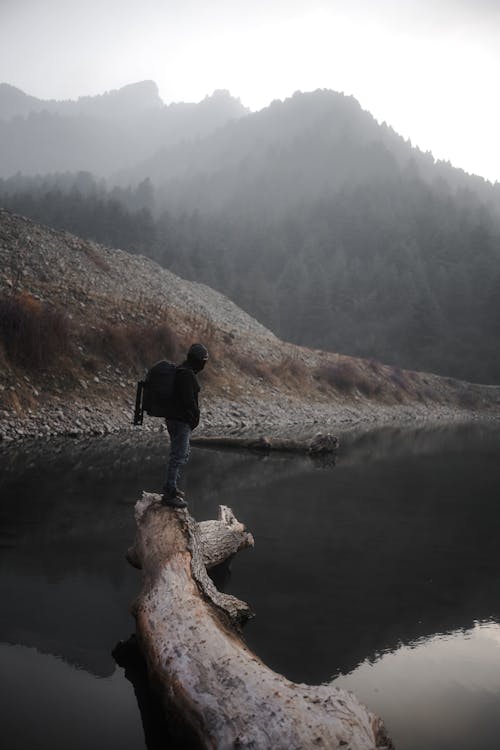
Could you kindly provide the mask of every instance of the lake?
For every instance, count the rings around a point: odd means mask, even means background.
[[[336,465],[315,463],[305,457],[194,449],[185,482],[192,515],[199,520],[216,516],[218,503],[229,505],[255,536],[255,548],[238,554],[221,586],[250,604],[256,615],[244,629],[247,643],[268,665],[294,680],[313,683],[330,681],[353,690],[370,709],[383,717],[398,750],[498,750],[500,726],[500,426],[474,424],[451,427],[405,430],[390,428],[342,435]],[[167,447],[164,435],[139,435],[3,447],[0,456],[1,517],[0,554],[0,660],[3,686],[0,712],[3,746],[18,750],[60,748],[151,749],[159,746],[163,731],[141,679],[141,669],[113,650],[135,630],[129,608],[140,587],[140,574],[128,565],[123,557],[134,536],[133,506],[143,489],[154,491],[161,488]]]

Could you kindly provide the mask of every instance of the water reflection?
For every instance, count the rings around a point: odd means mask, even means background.
[[[406,750],[470,750],[476,748],[483,750],[498,750],[500,734],[500,713],[498,709],[500,697],[500,627],[496,622],[477,623],[470,629],[457,631],[424,639],[381,656],[374,662],[365,661],[348,675],[338,677],[333,683],[353,691],[376,712],[383,716],[397,747]]]
[[[91,748],[105,748],[125,750],[140,750],[145,747],[142,728],[137,718],[137,708],[134,693],[130,684],[122,678],[121,670],[115,669],[108,679],[97,680],[83,670],[74,669],[63,661],[51,655],[43,654],[32,648],[0,644],[0,661],[2,665],[2,694],[1,709],[3,746],[10,749],[25,750],[32,748],[87,750]]]
[[[272,667],[294,680],[317,683],[341,672],[371,709],[386,717],[401,750],[498,747],[488,739],[499,731],[495,708],[500,692],[487,660],[497,669],[500,610],[500,514],[497,507],[500,494],[499,429],[475,424],[452,429],[403,431],[389,428],[375,434],[345,433],[336,466],[319,467],[305,457],[194,450],[186,479],[191,513],[199,520],[214,517],[219,503],[229,504],[255,535],[256,546],[235,558],[230,576],[221,577],[219,585],[250,603],[256,615],[244,632],[249,645]],[[39,692],[59,685],[76,703],[69,713],[76,736],[85,718],[76,706],[85,690],[107,702],[112,693],[136,732],[142,733],[139,711],[130,709],[131,686],[113,660],[112,649],[134,629],[129,609],[140,584],[140,574],[125,563],[124,554],[133,536],[133,505],[142,490],[157,490],[161,486],[167,449],[164,435],[140,435],[42,445],[37,443],[3,449],[0,455],[0,596],[5,605],[0,613],[0,637],[2,668],[11,694],[21,700],[21,685],[15,675],[32,673]],[[35,689],[26,691],[25,712],[44,733]],[[7,700],[0,708],[8,721],[12,703]],[[143,747],[110,742],[107,747]],[[445,719],[438,724],[439,702]],[[458,745],[459,726],[465,739]],[[453,704],[460,716],[452,720]],[[56,726],[52,714],[47,725]],[[471,693],[470,712],[465,705]]]
[[[475,620],[500,619],[500,515],[497,508],[500,487],[499,434],[479,427],[478,434],[470,430],[423,432],[415,450],[406,450],[400,431],[384,432],[378,445],[374,436],[355,438],[341,450],[335,470],[316,471],[311,465],[293,466],[293,475],[276,468],[255,497],[253,489],[242,486],[237,495],[221,487],[220,499],[233,506],[238,516],[247,522],[256,540],[255,551],[235,558],[229,591],[249,601],[258,616],[248,626],[245,637],[266,662],[293,679],[317,683],[329,678],[333,668],[345,672],[383,650],[393,650],[399,643],[471,626]]]

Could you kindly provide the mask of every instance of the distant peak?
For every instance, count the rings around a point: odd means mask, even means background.
[[[138,89],[148,90],[152,93],[158,94],[158,87],[155,81],[151,79],[146,79],[144,80],[130,83],[125,85],[117,90]]]
[[[206,95],[200,104],[210,107],[214,105],[219,109],[221,106],[226,109],[229,109],[236,116],[248,114],[250,110],[243,105],[240,98],[235,97],[226,89],[217,89],[210,95]]]
[[[163,102],[160,97],[157,84],[151,80],[146,80],[132,83],[116,89],[108,90],[103,94],[95,96],[85,96],[79,97],[77,104],[92,104],[97,108],[106,110],[108,105],[112,103],[112,106],[120,105],[137,110],[163,106]]]
[[[4,82],[0,84],[0,120],[5,119],[9,119],[18,115],[26,115],[30,111],[34,109],[40,108],[39,100],[27,94],[19,88]]]
[[[125,85],[120,88],[107,91],[102,94],[81,96],[77,99],[65,100],[45,100],[34,97],[7,83],[0,83],[0,119],[9,119],[17,115],[25,116],[32,112],[39,112],[45,110],[50,112],[69,116],[83,114],[99,117],[119,117],[165,106],[160,97],[157,84],[151,80],[145,80]]]
[[[215,89],[211,95],[208,95],[204,98],[207,99],[221,98],[228,99],[234,99],[229,90],[225,89]]]
[[[19,88],[5,82],[0,82],[0,93],[14,93],[26,96],[25,92],[23,91]]]
[[[134,82],[109,92],[110,94],[123,95],[128,95],[132,94],[138,96],[149,97],[152,101],[156,100],[162,104],[159,94],[159,90],[155,81],[151,80],[142,80],[144,81]]]

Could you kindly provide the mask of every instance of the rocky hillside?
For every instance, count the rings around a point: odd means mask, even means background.
[[[235,430],[250,427],[269,430],[353,422],[465,417],[500,413],[500,388],[472,385],[463,382],[386,366],[380,363],[295,346],[282,341],[222,295],[205,286],[182,279],[148,259],[85,241],[70,234],[49,229],[4,210],[0,210],[0,435],[3,440],[32,435],[103,433],[131,427],[136,382],[150,364],[163,357],[179,360],[188,345],[198,340],[207,344],[212,358],[202,376],[203,418],[201,429]],[[145,418],[146,428],[157,429],[161,421]]]

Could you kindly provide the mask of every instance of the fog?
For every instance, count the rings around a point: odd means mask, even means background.
[[[150,257],[179,274],[220,290],[283,338],[307,345],[474,381],[499,383],[500,184],[489,184],[500,174],[499,123],[496,83],[500,77],[499,10],[492,2],[313,2],[155,2],[66,3],[61,0],[25,1],[0,5],[0,201],[6,207],[51,226]]]
[[[79,2],[23,0],[3,0],[0,7],[0,78],[39,98],[60,99],[100,93],[138,80],[155,79],[165,102],[198,101],[218,88],[227,89],[252,109],[260,109],[275,99],[324,86],[353,95],[381,121],[388,121],[397,131],[437,157],[451,160],[455,165],[493,180],[500,176],[500,158],[494,145],[500,124],[495,85],[500,76],[499,12],[497,3],[442,0],[438,3],[358,0],[299,0],[284,2],[223,0],[210,4],[196,0],[179,3],[151,0],[138,4],[129,0]]]
[[[103,348],[132,351],[145,315],[159,330],[177,336],[171,294],[159,294],[153,275],[162,268],[220,291],[285,341],[362,360],[310,353],[321,398],[347,398],[344,419],[358,419],[366,399],[372,402],[370,414],[408,421],[418,412],[440,420],[454,405],[475,420],[493,403],[494,393],[468,383],[500,384],[500,116],[497,90],[500,77],[500,2],[493,0],[195,0],[0,0],[0,243],[7,261],[1,270],[5,414],[9,421],[3,444],[34,429],[51,432],[54,422],[42,420],[54,396],[58,410],[88,379],[89,410],[118,376],[124,389],[133,367],[108,350],[109,364],[93,357],[87,343],[100,335]],[[344,642],[330,633],[370,634],[330,663],[347,672],[363,659],[382,666],[380,715],[400,717],[412,742],[413,726],[403,705],[420,678],[423,664],[403,676],[411,689],[405,693],[393,670],[386,684],[396,685],[401,703],[383,685],[384,653],[396,643],[416,643],[426,660],[421,638],[449,630],[461,655],[473,621],[497,634],[496,587],[498,440],[477,423],[478,432],[408,434],[409,449],[399,434],[344,436],[337,466],[282,474],[269,462],[252,468],[259,486],[211,457],[190,475],[187,497],[220,497],[220,477],[250,517],[258,494],[269,526],[269,506],[293,519],[307,518],[312,531],[304,534],[338,577],[341,599],[333,595],[335,618],[320,614],[326,649]],[[141,737],[139,719],[110,687],[123,681],[110,654],[130,597],[113,571],[121,566],[124,508],[164,458],[165,444],[136,451],[125,472],[102,441],[90,451],[76,442],[66,458],[44,439],[37,442],[54,455],[45,473],[12,444],[24,481],[11,474],[12,493],[3,552],[23,571],[39,537],[47,571],[36,558],[36,575],[23,590],[10,575],[6,589],[24,592],[7,625],[5,640],[32,648],[6,650],[17,686],[19,666],[37,670],[53,688],[63,658],[102,677],[85,688],[92,701],[107,693],[135,729],[112,734],[116,743]],[[214,387],[238,420],[238,398],[247,404],[267,391],[295,411],[295,394],[307,378],[299,354],[290,354],[277,369],[228,318],[230,308],[219,298],[225,331],[216,335],[204,301],[208,289],[195,284],[184,287],[192,311],[183,324],[213,339]],[[442,692],[453,712],[434,701],[439,722],[417,721],[427,731],[456,729],[458,674],[465,706],[480,706],[481,734],[471,719],[461,740],[497,732],[489,681],[490,649],[473,655],[485,668],[471,670],[463,658]],[[77,328],[86,380],[78,380],[69,354],[46,370],[34,370],[16,353],[26,319],[71,321],[74,305],[79,309],[67,331]],[[131,301],[116,290],[114,323],[103,327],[88,315],[96,278],[109,285],[124,257],[34,228],[9,210],[48,227],[145,257],[140,298]],[[309,671],[312,653],[283,637],[283,623],[315,646],[301,617],[315,606],[294,608],[300,619],[288,617],[299,577],[311,593],[310,575],[295,576],[288,595],[279,574],[260,598],[286,605],[278,617],[279,644],[264,634],[262,643],[277,655],[283,646],[295,670],[298,653]],[[16,701],[42,737],[79,735],[80,703],[69,698],[62,716],[15,690],[6,712]],[[27,601],[52,596],[57,588],[70,616],[66,624],[57,606],[44,608],[50,617],[26,630]],[[99,633],[71,604],[76,598],[83,608],[92,592],[110,604]],[[221,369],[227,356],[255,382],[247,390]],[[298,566],[288,533],[281,550],[268,535],[274,558],[285,562],[288,544],[293,573]],[[66,263],[62,245],[96,266],[88,277],[85,263]],[[91,575],[95,566],[111,570],[110,582],[95,586]],[[40,512],[63,539],[60,551],[38,519]],[[33,249],[38,260],[36,289],[30,288]],[[363,559],[371,559],[371,579],[388,584],[376,593]],[[68,297],[60,285],[69,272],[75,285]],[[258,580],[258,561],[250,561],[247,581]],[[52,491],[61,477],[71,492]],[[355,578],[368,582],[369,596],[364,596]],[[106,532],[106,516],[116,532],[114,541]],[[92,488],[97,481],[111,511]],[[114,472],[101,477],[100,461]],[[35,648],[58,656],[41,659]],[[321,669],[329,662],[316,648]],[[78,293],[77,265],[85,294]],[[332,530],[316,522],[330,517]],[[311,571],[321,569],[313,553]],[[65,512],[53,505],[61,496]],[[239,568],[237,586],[246,580]]]
[[[500,354],[498,346],[500,259],[500,189],[414,148],[387,125],[382,125],[353,98],[330,90],[300,93],[252,114],[225,90],[194,104],[163,105],[154,82],[143,82],[100,97],[65,103],[33,101],[11,87],[0,87],[0,203],[39,222],[133,252],[145,254],[177,273],[220,290],[282,338],[301,344],[369,358],[397,366],[487,383],[500,383]],[[14,117],[15,108],[48,109]]]

